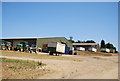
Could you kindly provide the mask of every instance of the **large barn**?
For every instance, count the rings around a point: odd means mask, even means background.
[[[11,42],[13,45],[13,47],[17,45],[18,44],[23,41],[27,41],[29,44],[30,45],[34,44],[35,45],[38,47],[43,48],[47,43],[52,42],[62,42],[66,43],[66,44],[70,49],[71,51],[72,49],[72,43],[64,37],[53,37],[43,38],[39,38],[35,37],[37,38],[2,38],[2,40]]]

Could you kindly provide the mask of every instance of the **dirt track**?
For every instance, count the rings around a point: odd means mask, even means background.
[[[47,64],[47,67],[46,68],[51,70],[54,72],[50,74],[48,73],[42,76],[38,76],[37,79],[118,79],[118,56],[78,56],[64,55],[64,57],[76,58],[80,58],[79,59],[83,60],[83,62],[67,61],[63,60],[59,60],[45,59],[36,59],[15,57],[5,57],[7,58],[16,59],[33,60],[37,61],[41,61],[46,64]]]

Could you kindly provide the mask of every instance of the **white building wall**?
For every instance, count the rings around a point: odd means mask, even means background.
[[[85,51],[85,48],[81,47],[77,47],[76,49],[80,51]]]

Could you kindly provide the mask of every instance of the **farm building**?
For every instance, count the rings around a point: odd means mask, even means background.
[[[48,46],[46,45],[50,42],[61,42],[65,43],[67,47],[69,47],[70,50],[72,50],[72,43],[64,37],[53,37],[43,38],[39,38],[35,37],[37,38],[2,38],[2,40],[11,42],[14,48],[17,44],[18,44],[23,41],[27,41],[30,46],[32,45],[36,45],[38,47],[43,49],[44,48]]]
[[[101,52],[111,53],[115,53],[116,50],[114,49],[103,48],[99,49],[101,50]]]
[[[101,50],[101,52],[105,52],[109,53],[110,51],[111,50],[107,48],[103,48],[99,50]]]
[[[74,46],[75,50],[86,51],[90,51],[99,52],[100,50],[99,44],[93,43],[73,43],[73,48]]]
[[[37,39],[38,38],[2,38],[2,40],[7,41],[8,43],[8,41],[12,43],[13,47],[14,47],[18,44],[23,41],[27,41],[29,44],[30,45],[34,44],[35,45],[36,45]]]
[[[40,48],[44,47],[44,45],[48,44],[50,42],[62,42],[66,43],[69,48],[70,46],[70,50],[72,50],[72,43],[64,37],[52,37],[48,38],[39,38],[37,39],[37,43],[36,43],[38,47],[42,47]]]

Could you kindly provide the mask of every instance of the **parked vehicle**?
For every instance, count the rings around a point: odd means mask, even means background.
[[[30,53],[34,53],[33,52],[37,53],[37,49],[36,45],[31,45],[29,48]]]
[[[42,48],[38,48],[36,45],[32,44],[29,48],[29,52],[31,53],[36,52],[34,53],[42,52]]]
[[[48,44],[48,49],[49,55],[53,55],[56,54],[56,56],[59,56],[59,54],[63,55],[61,54],[65,53],[65,44],[64,44],[57,42],[51,42],[49,43]]]
[[[15,48],[14,46],[14,50],[17,51],[18,51],[22,52],[23,50],[23,45],[21,44],[17,44]]]
[[[7,50],[12,50],[13,46],[12,48],[12,43],[8,41],[6,43],[5,41],[5,46]]]
[[[29,47],[28,42],[24,41],[19,44],[17,44],[17,45],[14,49],[15,51],[28,52],[29,52]]]
[[[0,49],[2,50],[6,50],[5,44],[1,44]]]
[[[12,43],[8,41],[0,40],[0,49],[3,50],[12,50]]]

